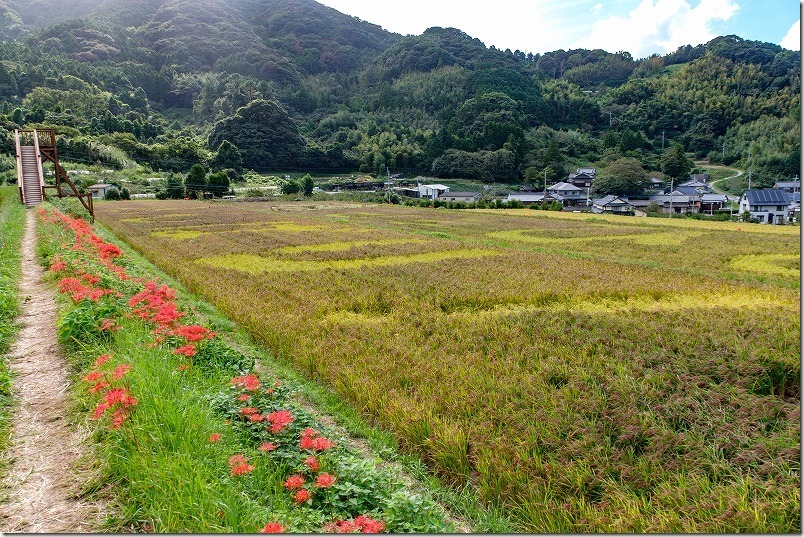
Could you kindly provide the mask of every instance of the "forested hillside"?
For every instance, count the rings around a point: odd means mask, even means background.
[[[41,125],[58,129],[62,156],[119,167],[133,160],[152,169],[186,173],[193,164],[211,165],[236,176],[244,170],[357,171],[374,174],[407,173],[515,182],[548,176],[556,181],[583,164],[604,167],[622,158],[635,159],[646,172],[660,172],[662,150],[679,143],[696,157],[752,169],[760,186],[800,174],[800,55],[775,45],[725,35],[699,47],[684,46],[671,54],[640,59],[598,50],[562,50],[536,55],[490,47],[456,28],[431,28],[421,35],[404,37],[308,0],[1,0],[0,9],[0,104],[3,150],[10,153],[13,128]],[[227,144],[227,158],[215,157],[224,140]],[[12,163],[7,157],[0,163],[8,170]]]

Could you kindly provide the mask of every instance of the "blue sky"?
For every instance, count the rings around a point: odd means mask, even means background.
[[[317,0],[321,3],[403,35],[418,35],[431,26],[455,27],[484,42],[487,46],[536,53],[575,48],[600,48],[612,52],[623,50],[630,52],[635,58],[643,58],[653,53],[664,54],[675,50],[682,45],[698,45],[720,35],[736,34],[743,38],[779,44],[792,50],[800,50],[800,2],[796,0],[499,0],[479,2],[458,0]]]

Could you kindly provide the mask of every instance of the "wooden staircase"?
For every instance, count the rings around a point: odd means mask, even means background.
[[[19,192],[22,203],[27,207],[33,207],[45,199],[45,188],[54,188],[58,197],[77,197],[88,212],[92,221],[94,221],[94,210],[91,193],[80,193],[66,171],[60,166],[57,154],[55,133],[53,129],[45,129],[23,130],[15,129],[15,138]],[[45,185],[42,163],[45,159],[53,163],[55,174],[55,185]],[[70,189],[63,188],[63,184],[67,185]]]
[[[28,207],[34,206],[40,203],[44,198],[43,192],[44,182],[41,171],[41,164],[35,147],[29,146],[20,147],[18,160],[19,164],[19,174],[21,177],[20,191],[21,195],[21,201]]]

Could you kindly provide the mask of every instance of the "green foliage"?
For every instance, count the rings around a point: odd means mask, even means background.
[[[621,196],[637,196],[644,193],[647,183],[647,175],[639,160],[625,157],[616,160],[607,166],[596,179],[593,184],[593,192],[597,195],[603,196],[611,194]]]
[[[301,190],[303,191],[304,195],[308,197],[312,195],[314,187],[314,183],[312,178],[310,174],[306,174],[302,179],[301,186]]]
[[[233,117],[222,120],[215,124],[209,137],[209,148],[216,149],[227,139],[238,148],[242,156],[243,165],[257,170],[278,169],[297,166],[304,147],[304,141],[299,134],[296,126],[283,107],[277,101],[257,100],[238,110]]]
[[[665,153],[661,159],[661,170],[667,178],[682,179],[688,175],[693,166],[693,162],[686,156],[683,145],[679,143],[675,143],[670,151]]]
[[[230,182],[229,178],[226,172],[222,171],[220,172],[213,173],[208,176],[207,189],[213,196],[218,197],[222,196],[229,190]]]

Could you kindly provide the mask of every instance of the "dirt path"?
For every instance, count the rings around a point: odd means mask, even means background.
[[[76,461],[81,457],[83,442],[89,433],[70,425],[66,416],[68,376],[66,364],[58,349],[56,337],[56,302],[52,291],[42,281],[43,271],[36,257],[35,211],[28,211],[25,234],[22,246],[22,268],[21,295],[23,299],[22,312],[18,320],[22,325],[18,338],[10,353],[14,392],[19,404],[13,417],[11,444],[4,457],[8,467],[0,510],[0,531],[34,533],[74,533],[99,531],[105,509],[98,505],[85,503],[74,497],[82,479],[74,470]]]

